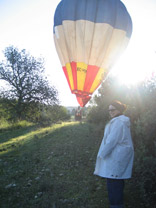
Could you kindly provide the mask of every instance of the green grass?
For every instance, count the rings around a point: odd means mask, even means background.
[[[93,208],[108,207],[107,195],[104,181],[93,175],[95,161],[99,143],[96,137],[93,128],[89,124],[74,122],[58,124],[45,128],[38,128],[34,126],[29,126],[13,130],[2,131],[0,134],[0,200],[2,208],[16,208],[20,207],[25,208],[50,208],[59,207],[63,208],[67,207],[78,208],[84,207]]]
[[[99,136],[93,126],[87,123],[71,122],[58,124],[45,128],[40,128],[33,125],[24,126],[20,128],[10,129],[0,132],[0,207],[3,208],[70,208],[108,208],[108,201],[105,180],[93,175],[96,157],[97,152],[101,141],[101,136]],[[129,195],[128,191],[126,191],[127,199]]]

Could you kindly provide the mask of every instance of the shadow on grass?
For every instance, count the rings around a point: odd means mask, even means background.
[[[101,208],[103,207],[108,208],[107,195],[105,188],[105,182],[93,175],[96,154],[99,147],[99,141],[94,132],[93,126],[85,123],[67,123],[69,124],[56,125],[47,128],[41,129],[26,137],[21,145],[1,154],[0,167],[0,192],[2,193],[0,197],[1,206],[7,208],[14,207],[33,208],[61,208],[82,208],[80,207],[89,208]]]

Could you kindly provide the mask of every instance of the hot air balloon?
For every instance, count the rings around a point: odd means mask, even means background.
[[[54,17],[54,40],[57,52],[61,62],[63,70],[69,85],[71,92],[76,95],[78,101],[81,107],[84,107],[90,99],[92,94],[99,86],[103,80],[107,77],[108,73],[116,61],[128,44],[132,31],[132,23],[131,18],[125,6],[120,0],[62,0],[57,6]]]

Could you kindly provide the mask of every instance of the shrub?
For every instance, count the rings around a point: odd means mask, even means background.
[[[59,121],[64,121],[70,119],[70,115],[65,107],[61,106],[57,106],[57,105],[55,106],[49,106],[44,108],[41,112],[38,118],[38,123],[42,126],[47,126],[53,123],[55,123]]]
[[[134,194],[132,194],[134,199],[130,202],[134,205],[133,206],[137,207],[136,203],[138,203],[138,207],[145,207],[149,208],[153,206],[154,207],[155,206],[156,190],[156,182],[155,178],[156,168],[156,138],[155,133],[156,113],[151,113],[154,112],[150,110],[143,113],[138,120],[134,122],[132,126],[133,138],[135,150],[135,155],[133,172],[133,176],[132,180],[129,184],[129,191]]]

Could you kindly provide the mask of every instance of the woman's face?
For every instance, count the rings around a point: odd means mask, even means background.
[[[109,105],[109,109],[108,110],[111,118],[112,118],[120,114],[121,112],[114,107],[113,105]]]

